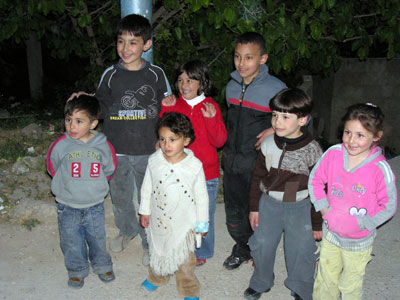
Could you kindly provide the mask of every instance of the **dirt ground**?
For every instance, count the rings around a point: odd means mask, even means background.
[[[176,290],[174,277],[168,285],[150,293],[141,288],[140,284],[146,278],[147,270],[141,263],[142,250],[140,244],[140,237],[135,238],[124,252],[117,254],[112,253],[116,280],[108,284],[101,282],[96,275],[92,273],[86,278],[84,287],[78,291],[67,286],[68,279],[59,245],[57,224],[55,218],[51,217],[48,221],[36,227],[31,232],[19,225],[0,224],[0,299],[19,300],[36,300],[52,299],[56,300],[73,299],[110,299],[121,300],[125,299],[164,300],[180,299]],[[252,271],[251,264],[244,265],[234,271],[227,271],[222,266],[223,260],[229,255],[233,243],[225,227],[225,216],[223,204],[218,203],[216,213],[216,252],[214,258],[208,260],[205,265],[196,269],[196,273],[202,285],[201,300],[218,300],[223,299],[232,300],[243,299],[243,292],[247,288]],[[395,217],[391,222],[379,229],[378,234],[373,252],[374,256],[367,268],[364,299],[379,300],[389,300],[400,299],[400,291],[399,287],[400,279],[400,217]],[[275,267],[275,285],[269,293],[263,295],[261,299],[291,300],[290,291],[282,284],[286,276],[282,246],[277,249],[277,259]],[[109,242],[117,233],[113,220],[110,203],[106,202],[107,224],[107,238]]]

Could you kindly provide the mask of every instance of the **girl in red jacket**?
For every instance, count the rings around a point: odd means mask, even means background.
[[[189,147],[197,158],[202,162],[207,183],[207,187],[209,198],[209,230],[206,236],[202,239],[201,247],[196,250],[197,266],[205,264],[207,259],[211,258],[214,253],[214,217],[219,180],[219,162],[217,153],[217,149],[222,147],[225,143],[227,138],[227,133],[218,104],[210,97],[211,87],[211,83],[207,66],[202,62],[198,60],[194,60],[188,62],[180,67],[177,73],[177,77],[176,86],[179,91],[179,95],[178,99],[173,95],[167,97],[162,100],[162,105],[160,117],[165,113],[173,111],[181,113],[187,116],[192,122],[195,134],[195,140]]]

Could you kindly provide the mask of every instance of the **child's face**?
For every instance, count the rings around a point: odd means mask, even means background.
[[[159,130],[159,144],[162,151],[166,160],[172,163],[177,163],[187,156],[184,151],[184,147],[190,143],[190,138],[186,138],[182,136],[179,136],[174,133],[167,127],[161,127]]]
[[[139,70],[142,64],[141,56],[143,52],[149,50],[152,44],[152,40],[148,40],[145,44],[142,37],[137,37],[133,35],[132,36],[129,32],[125,32],[118,36],[117,43],[117,52],[119,56],[122,60],[122,65],[129,70]]]
[[[74,140],[79,140],[85,143],[89,141],[89,139],[94,135],[89,131],[94,128],[98,125],[98,120],[90,120],[86,112],[82,111],[74,110],[72,115],[65,116],[65,125],[66,131],[70,137]]]
[[[177,83],[179,91],[179,92],[185,99],[190,100],[198,96],[198,92],[200,87],[200,80],[190,79],[186,72],[183,72],[178,78]]]
[[[369,154],[371,150],[372,143],[378,141],[380,138],[380,136],[377,137],[371,132],[366,129],[359,120],[350,120],[345,123],[344,130],[342,138],[343,143],[348,152],[350,156],[362,159],[366,158]]]
[[[292,139],[302,136],[301,127],[305,125],[307,121],[307,117],[298,118],[296,114],[273,111],[272,114],[272,118],[271,123],[274,130],[277,136]]]
[[[245,44],[238,43],[235,48],[234,59],[235,68],[243,79],[244,84],[249,84],[258,74],[260,70],[260,65],[265,64],[269,56],[265,54],[262,55],[260,51],[259,46],[253,43],[249,43]]]

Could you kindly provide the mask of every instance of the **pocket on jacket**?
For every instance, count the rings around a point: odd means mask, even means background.
[[[347,238],[353,238],[354,234],[355,234],[361,231],[359,224],[355,216],[351,215],[347,212],[335,209],[330,209],[323,217],[325,223],[328,229],[342,237]]]

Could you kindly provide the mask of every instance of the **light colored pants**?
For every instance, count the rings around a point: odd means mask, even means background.
[[[320,258],[318,268],[317,276],[315,280],[313,292],[313,300],[338,300],[341,293],[341,300],[362,300],[362,289],[366,266],[371,257],[372,247],[367,250],[359,252],[345,250],[323,239],[320,246]]]
[[[196,265],[196,257],[194,253],[190,253],[188,258],[179,268],[175,273],[176,279],[177,289],[180,296],[185,297],[199,297],[200,293],[200,283],[196,276],[194,272]],[[154,285],[159,286],[166,285],[170,279],[171,275],[163,276],[158,275],[149,267],[149,272],[148,281]]]

